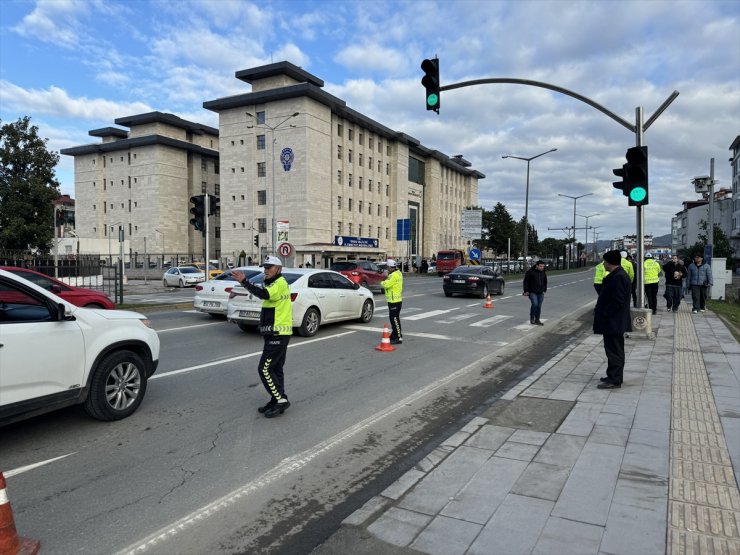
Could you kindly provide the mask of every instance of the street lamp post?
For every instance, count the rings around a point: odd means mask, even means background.
[[[164,232],[160,231],[161,230],[155,228],[154,231],[161,234],[162,238],[161,252],[162,264],[163,269],[164,267],[165,245],[165,236]]]
[[[528,268],[527,260],[528,250],[528,202],[529,186],[530,166],[530,162],[535,159],[546,154],[557,151],[557,147],[529,158],[510,155],[502,156],[502,159],[511,158],[527,161],[526,187],[525,192],[524,232],[523,237],[523,266],[525,270]]]
[[[582,217],[586,219],[586,236],[584,246],[585,244],[586,254],[588,251],[587,252],[588,234],[589,226],[588,224],[589,218],[600,215],[600,213],[595,213],[587,216],[579,215],[577,216]]]
[[[263,126],[271,131],[271,153],[272,159],[271,166],[272,178],[271,176],[272,216],[272,230],[271,246],[273,254],[277,254],[276,221],[276,204],[275,181],[275,133],[282,125],[292,118],[300,115],[300,112],[295,112],[273,127],[264,122],[258,124]],[[251,112],[245,112],[247,116],[252,118],[257,122],[257,118]],[[254,126],[246,126],[250,128]]]
[[[562,194],[557,195],[573,199],[574,203],[573,222],[573,242],[575,247],[576,239],[576,208],[577,200],[586,196],[592,195],[594,193],[589,193],[577,196],[573,196]],[[571,254],[568,258],[568,270],[570,266],[570,259],[572,256],[572,248],[571,250]]]

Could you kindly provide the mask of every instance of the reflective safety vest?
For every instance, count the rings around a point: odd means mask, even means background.
[[[604,278],[608,273],[605,269],[603,262],[601,262],[595,267],[594,284],[602,284]]]
[[[292,335],[292,308],[290,287],[285,278],[281,275],[265,288],[269,295],[269,298],[263,300],[260,320],[260,331],[262,335]]]
[[[659,275],[662,269],[659,263],[655,260],[651,258],[644,259],[644,283],[648,284],[659,283]]]
[[[634,282],[635,274],[633,265],[630,261],[625,258],[621,258],[621,262],[620,262],[622,267],[626,272],[631,282]]]
[[[395,270],[390,272],[386,280],[383,280],[380,284],[381,288],[383,288],[388,303],[396,303],[402,301],[403,276],[400,270]]]

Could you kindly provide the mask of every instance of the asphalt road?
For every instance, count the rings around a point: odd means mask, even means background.
[[[485,309],[480,298],[443,296],[439,277],[407,279],[402,316],[405,343],[392,353],[375,352],[388,312],[382,295],[376,295],[376,315],[369,324],[352,323],[324,326],[314,338],[292,337],[286,364],[286,386],[292,405],[282,417],[266,420],[255,409],[268,400],[255,370],[263,340],[229,323],[187,310],[151,313],[162,344],[159,369],[149,384],[145,401],[133,416],[117,423],[96,423],[77,409],[68,409],[3,428],[0,437],[0,467],[5,471],[17,526],[23,535],[42,540],[43,553],[307,553],[329,535],[347,515],[402,474],[444,438],[487,407],[515,379],[533,371],[563,345],[588,329],[588,305],[595,300],[589,272],[552,276],[543,309],[544,328],[528,324],[529,301],[521,295],[521,280],[508,282],[503,297],[494,297],[494,310]]]

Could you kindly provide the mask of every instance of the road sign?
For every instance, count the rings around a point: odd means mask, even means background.
[[[461,234],[463,238],[472,239],[482,239],[482,210],[464,210],[461,219]]]
[[[397,219],[397,241],[406,241],[410,240],[410,219]]]
[[[285,257],[289,257],[292,254],[293,250],[292,246],[290,243],[284,242],[286,243],[281,243],[278,247],[278,252],[281,256]]]
[[[469,255],[471,261],[479,261],[481,258],[481,252],[478,248],[474,248],[470,250]]]

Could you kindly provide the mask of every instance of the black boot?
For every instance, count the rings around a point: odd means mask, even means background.
[[[272,407],[268,409],[263,413],[266,418],[272,418],[279,415],[283,414],[288,407],[290,406],[290,402],[289,402],[286,397],[285,402],[276,402]]]
[[[263,414],[264,413],[276,404],[278,402],[273,398],[272,397],[268,403],[263,406],[262,406],[257,409],[259,413]]]

